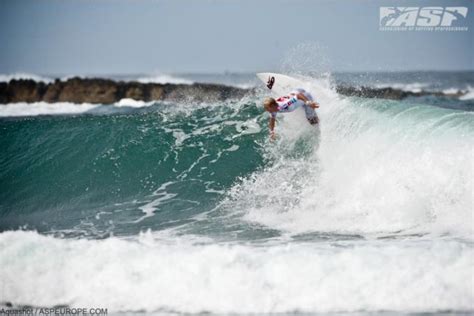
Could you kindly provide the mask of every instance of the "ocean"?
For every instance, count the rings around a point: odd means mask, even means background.
[[[318,129],[306,123],[303,112],[278,116],[276,141],[270,141],[267,128],[268,118],[260,103],[267,93],[263,88],[245,98],[214,103],[166,102],[147,102],[125,99],[115,104],[29,103],[0,104],[0,305],[10,307],[46,307],[105,308],[112,314],[321,314],[373,315],[378,314],[469,314],[474,312],[474,155],[473,73],[421,73],[330,74],[312,80],[313,93],[321,106],[318,112],[321,122]],[[133,75],[130,80],[179,83],[212,82],[252,88],[258,85],[252,74]],[[333,82],[416,91],[433,91],[433,95],[401,100],[370,99],[337,95]],[[460,97],[446,96],[455,91],[464,91]],[[53,80],[47,76],[34,76],[33,80]],[[3,81],[16,77],[3,75]]]

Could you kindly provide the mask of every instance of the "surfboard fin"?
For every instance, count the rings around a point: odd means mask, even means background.
[[[267,87],[271,90],[275,82],[275,78],[274,76],[270,76],[268,79],[267,83]]]

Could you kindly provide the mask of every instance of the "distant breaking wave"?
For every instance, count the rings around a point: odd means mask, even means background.
[[[406,92],[418,93],[427,92],[432,92],[434,93],[439,92],[443,94],[449,96],[449,95],[464,94],[458,98],[461,100],[470,100],[474,98],[474,89],[470,86],[466,88],[458,88],[454,87],[442,89],[436,89],[432,87],[428,83],[416,82],[414,83],[380,83],[372,85],[375,88],[379,89],[390,88],[400,90]]]
[[[473,100],[474,98],[474,89],[473,87],[469,87],[466,93],[467,94],[465,94],[458,99],[462,100]]]
[[[429,86],[429,84],[427,83],[415,82],[417,83],[384,83],[374,84],[373,86],[376,88],[391,88],[401,90],[407,92],[411,92],[418,93],[426,90]],[[455,92],[459,91],[457,90],[457,88]]]
[[[141,77],[135,80],[141,83],[151,83],[168,84],[166,83],[173,84],[191,84],[195,83],[191,80],[183,78],[173,76],[164,74],[160,75],[152,76]]]
[[[97,111],[93,113],[101,113],[105,111],[110,112],[112,109],[108,106],[104,106],[99,104],[83,103],[78,104],[69,102],[58,102],[54,103],[40,102],[30,103],[22,102],[20,103],[12,103],[0,106],[0,117],[21,117],[28,116],[51,115],[69,115],[82,114],[103,108],[104,111]],[[121,108],[137,108],[152,106],[155,102],[151,102],[139,101],[127,98],[125,98],[111,105],[116,109]]]

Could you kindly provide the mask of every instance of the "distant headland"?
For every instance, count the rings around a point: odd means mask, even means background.
[[[50,103],[61,102],[107,104],[111,104],[125,98],[146,101],[190,101],[201,102],[206,101],[210,102],[231,99],[237,99],[256,93],[256,89],[252,88],[247,89],[219,84],[202,83],[184,84],[172,84],[142,83],[134,81],[116,81],[108,79],[92,78],[80,78],[76,77],[63,81],[58,79],[52,82],[48,83],[26,79],[15,79],[8,82],[0,82],[0,104],[23,102],[29,103],[42,101]],[[347,96],[356,96],[370,98],[379,98],[399,100],[409,97],[416,97],[428,95],[455,97],[463,96],[463,92],[459,91],[451,94],[444,94],[440,92],[433,92],[425,91],[415,92],[405,91],[388,87],[384,88],[341,86],[336,86],[336,90],[339,94]]]

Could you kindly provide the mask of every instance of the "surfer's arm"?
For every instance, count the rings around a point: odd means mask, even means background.
[[[276,120],[274,116],[271,116],[269,122],[270,135],[273,140],[275,137],[274,129]]]
[[[303,101],[312,108],[315,109],[315,108],[319,108],[319,103],[318,103],[314,101],[310,101],[303,93],[300,93],[296,95],[297,98]]]

